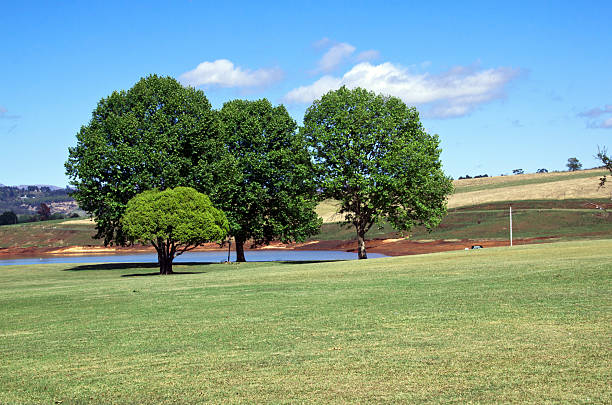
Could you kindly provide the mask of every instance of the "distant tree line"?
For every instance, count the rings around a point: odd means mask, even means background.
[[[58,212],[52,213],[49,206],[42,202],[38,207],[35,213],[18,215],[14,212],[10,210],[8,211],[4,211],[0,216],[0,226],[5,225],[11,225],[21,223],[25,223],[72,218],[77,218],[80,216],[76,213],[66,214]]]
[[[477,175],[473,177],[469,175],[462,176],[457,179],[460,180],[465,179],[469,179],[476,178],[474,179],[481,178],[485,178],[489,177],[488,174],[480,174],[482,175]]]

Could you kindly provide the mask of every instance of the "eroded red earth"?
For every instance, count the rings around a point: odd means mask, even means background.
[[[455,250],[463,250],[474,245],[480,245],[484,248],[509,245],[509,241],[491,240],[450,240],[416,241],[404,239],[373,239],[366,242],[367,252],[383,254],[389,256],[413,255]],[[68,247],[32,247],[22,248],[16,247],[0,248],[0,259],[47,256],[83,255],[116,253],[121,254],[147,252],[154,252],[153,248],[149,246],[117,247],[82,246],[72,246]],[[267,246],[256,248],[261,249],[329,250],[357,252],[357,241],[329,240],[331,241],[315,241],[285,245],[279,242],[274,242]],[[542,243],[558,239],[554,237],[540,237],[536,238],[516,239],[512,242],[516,245]],[[214,243],[201,246],[194,250],[198,251],[228,250]]]

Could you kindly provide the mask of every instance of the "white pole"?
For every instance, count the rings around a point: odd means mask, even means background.
[[[512,248],[513,244],[513,237],[512,220],[512,208],[511,205],[509,210],[510,226],[510,245]]]

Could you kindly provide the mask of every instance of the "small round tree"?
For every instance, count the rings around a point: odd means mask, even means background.
[[[151,243],[157,251],[160,274],[172,274],[172,264],[175,257],[204,243],[214,241],[220,241],[226,236],[229,229],[228,222],[224,213],[213,207],[208,196],[188,187],[178,187],[162,191],[154,190],[146,191],[134,197],[127,203],[127,207],[121,221],[122,230],[131,242]]]

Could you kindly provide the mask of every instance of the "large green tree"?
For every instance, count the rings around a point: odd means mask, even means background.
[[[303,133],[313,152],[318,171],[320,187],[323,197],[337,199],[346,223],[354,225],[358,240],[358,255],[360,259],[366,259],[365,234],[376,223],[387,221],[398,230],[408,230],[416,224],[421,224],[429,228],[437,226],[446,212],[446,198],[452,191],[452,181],[445,176],[441,168],[439,141],[437,136],[428,134],[424,129],[415,108],[409,108],[398,98],[380,95],[358,88],[352,90],[342,86],[339,90],[329,92],[307,109],[304,120]]]
[[[316,206],[316,187],[311,158],[303,139],[297,130],[297,125],[283,106],[273,107],[267,99],[255,101],[236,100],[225,103],[220,112],[220,119],[226,144],[235,161],[238,174],[237,180],[228,186],[222,199],[215,200],[228,215],[231,235],[235,238],[237,257],[237,261],[245,261],[244,246],[249,239],[254,245],[267,243],[274,239],[284,242],[301,241],[319,231],[320,221],[314,210]]]
[[[210,104],[202,91],[184,87],[173,78],[153,75],[142,79],[127,91],[116,91],[99,102],[89,123],[81,128],[77,135],[77,146],[69,148],[69,158],[65,165],[67,173],[76,189],[73,195],[82,209],[92,214],[96,222],[97,232],[96,237],[104,239],[105,244],[125,244],[127,240],[120,223],[128,201],[141,192],[156,188],[161,190],[178,186],[189,186],[209,195],[214,195],[228,177],[231,158],[227,153],[220,137],[218,121]]]
[[[208,196],[188,187],[177,187],[163,191],[153,190],[145,191],[132,198],[128,203],[124,214],[121,220],[122,229],[128,239],[133,242],[151,243],[157,251],[160,274],[172,274],[172,266],[174,258],[187,251],[191,250],[205,242],[220,241],[226,236],[229,228],[225,214],[213,206]]]

